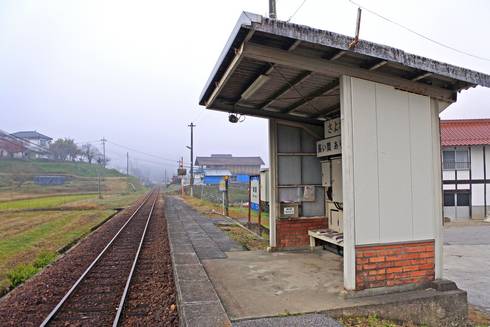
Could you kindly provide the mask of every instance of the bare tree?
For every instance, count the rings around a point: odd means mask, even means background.
[[[100,151],[90,143],[87,143],[83,145],[82,144],[81,151],[82,156],[86,158],[89,164],[91,164],[93,160],[100,156]]]

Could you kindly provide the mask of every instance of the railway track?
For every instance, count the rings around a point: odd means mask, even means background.
[[[118,326],[122,319],[126,300],[141,251],[159,194],[158,190],[153,190],[146,198],[87,268],[40,325],[41,327],[48,326]]]

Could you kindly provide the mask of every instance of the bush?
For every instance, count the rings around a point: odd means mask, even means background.
[[[17,266],[7,273],[7,277],[10,282],[11,286],[14,288],[23,283],[43,268],[49,264],[54,261],[57,255],[53,252],[42,252],[32,264],[21,264]]]
[[[56,256],[56,253],[50,252],[42,252],[34,262],[33,265],[34,267],[39,269],[43,268],[48,265],[55,260]]]
[[[12,287],[16,287],[24,282],[31,277],[37,273],[39,269],[30,264],[23,264],[19,265],[13,269],[8,273],[7,272],[7,277],[9,280]]]

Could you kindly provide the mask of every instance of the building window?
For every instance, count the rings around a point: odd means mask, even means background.
[[[469,151],[466,149],[455,149],[451,150],[443,150],[443,169],[448,170],[466,170],[470,168]]]
[[[461,207],[465,207],[470,206],[471,199],[470,194],[470,192],[465,190],[461,191],[458,191],[452,190],[450,191],[444,191],[444,206],[448,207],[452,207],[456,206]]]
[[[470,193],[468,192],[461,192],[457,193],[457,206],[470,206]]]
[[[444,206],[455,206],[455,193],[452,191],[445,191],[444,194]]]

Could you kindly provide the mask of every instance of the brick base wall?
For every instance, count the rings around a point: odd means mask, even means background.
[[[279,248],[293,248],[309,246],[309,241],[308,230],[314,229],[327,228],[327,218],[290,218],[288,219],[278,219],[276,225],[276,246]]]
[[[356,246],[356,289],[359,290],[370,288],[395,286],[415,283],[416,284],[434,280],[435,270],[435,258],[434,241],[424,241],[422,242],[415,242],[396,244],[361,246]]]

